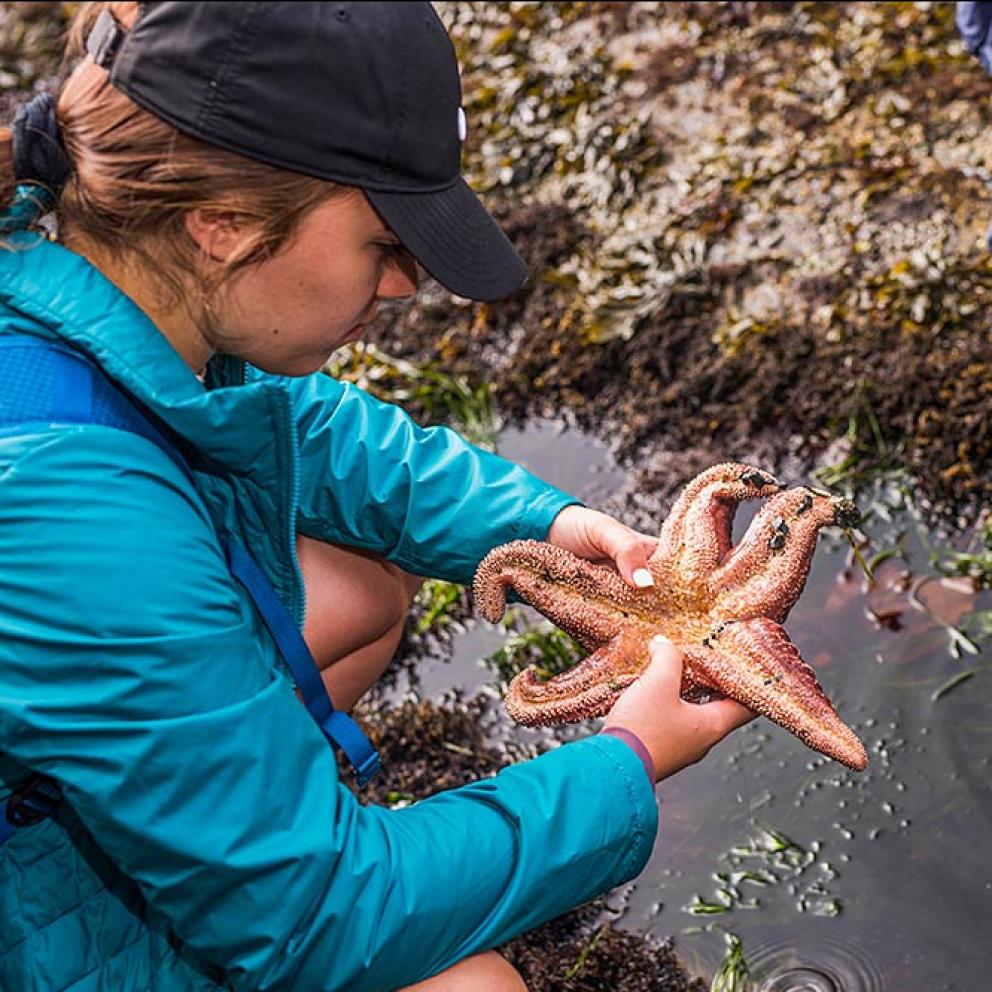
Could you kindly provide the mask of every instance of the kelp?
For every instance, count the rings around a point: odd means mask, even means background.
[[[992,488],[992,342],[988,333],[992,269],[983,236],[992,214],[985,136],[992,112],[992,84],[958,39],[950,5],[773,3],[513,4],[439,4],[461,57],[469,133],[464,156],[468,175],[518,245],[531,269],[531,283],[503,304],[468,304],[430,284],[423,302],[374,331],[385,352],[416,361],[439,356],[470,383],[492,382],[495,405],[511,420],[564,413],[614,440],[621,456],[648,471],[656,461],[680,472],[651,473],[654,490],[670,494],[694,465],[743,456],[806,473],[832,457],[856,418],[859,436],[848,448],[850,472],[902,468],[936,509],[977,514]]]

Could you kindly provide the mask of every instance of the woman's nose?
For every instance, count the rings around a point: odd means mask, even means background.
[[[416,260],[410,253],[404,251],[394,257],[384,271],[379,285],[378,296],[382,298],[398,298],[411,296],[415,294],[419,287],[419,272]]]

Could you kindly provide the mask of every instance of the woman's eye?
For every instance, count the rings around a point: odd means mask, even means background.
[[[383,256],[390,259],[402,257],[405,253],[405,250],[402,244],[398,243],[381,243],[378,246]]]

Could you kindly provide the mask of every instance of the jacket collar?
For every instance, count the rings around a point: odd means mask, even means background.
[[[60,340],[86,353],[110,376],[192,444],[231,467],[241,467],[269,454],[279,415],[275,393],[286,391],[278,377],[261,376],[244,386],[244,363],[221,356],[213,361],[207,378],[219,388],[206,390],[167,339],[138,306],[83,257],[36,234],[22,232],[4,239],[9,248],[0,248],[0,317],[14,318],[19,330]]]
[[[182,358],[141,309],[81,255],[31,233],[15,236],[13,250],[0,252],[1,293],[7,305],[31,317],[57,337],[91,356],[115,379],[144,401],[153,400],[167,405],[193,399],[204,389]]]

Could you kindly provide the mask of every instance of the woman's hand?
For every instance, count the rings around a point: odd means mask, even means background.
[[[722,699],[703,704],[690,703],[681,699],[682,653],[668,638],[658,637],[651,642],[651,661],[638,680],[625,691],[607,716],[604,728],[621,727],[635,734],[644,744],[654,764],[656,781],[660,781],[704,757],[712,747],[732,731],[753,719],[755,714],[732,699]],[[635,588],[654,584],[646,562],[658,544],[657,538],[637,532],[604,513],[571,504],[559,513],[548,532],[547,541],[592,561],[612,561],[625,581]]]
[[[659,539],[635,531],[604,513],[576,505],[570,505],[559,511],[548,532],[547,541],[588,560],[614,562],[621,576],[632,586],[641,588],[653,585],[653,580],[646,561],[657,545]]]
[[[650,642],[651,661],[639,678],[624,692],[606,718],[604,728],[621,727],[633,733],[641,740],[654,762],[655,780],[659,781],[702,759],[712,747],[732,731],[753,719],[755,714],[737,702],[727,698],[701,704],[686,702],[680,696],[682,677],[682,652],[666,638],[656,637]]]

